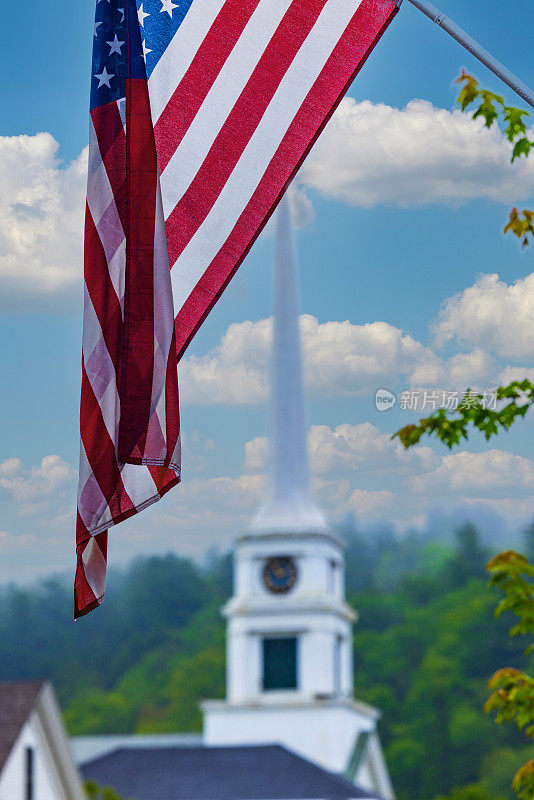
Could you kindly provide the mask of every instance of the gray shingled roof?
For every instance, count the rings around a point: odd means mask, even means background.
[[[43,680],[33,682],[10,682],[0,683],[0,772],[3,767],[23,726],[29,715],[44,685]]]
[[[241,747],[181,747],[121,749],[82,765],[81,770],[84,778],[94,780],[103,786],[111,786],[123,796],[137,800],[253,800],[343,800],[347,798],[371,798],[370,794],[358,788],[344,778],[328,772],[279,746],[245,746]]]

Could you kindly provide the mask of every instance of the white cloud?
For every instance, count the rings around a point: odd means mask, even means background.
[[[508,366],[498,375],[498,381],[499,385],[507,385],[514,381],[520,381],[526,379],[534,383],[534,368],[527,368]]]
[[[400,330],[383,322],[355,325],[347,321],[320,323],[314,316],[302,315],[301,324],[308,386],[313,393],[329,396],[351,396],[367,393],[396,378],[401,373],[414,369],[419,359],[425,355],[426,349],[411,337]],[[183,403],[210,404],[241,404],[263,402],[267,398],[269,389],[268,371],[272,334],[271,319],[257,322],[244,322],[231,325],[217,346],[207,356],[186,358],[180,367],[181,396]]]
[[[307,386],[312,396],[333,397],[365,396],[380,388],[394,388],[401,377],[412,386],[444,387],[448,389],[466,388],[485,379],[492,368],[491,358],[480,348],[472,352],[457,354],[445,360],[403,331],[385,322],[379,322],[357,325],[348,321],[319,323],[316,317],[303,314],[300,319]],[[204,356],[186,358],[180,365],[181,400],[185,404],[209,405],[216,404],[239,405],[264,402],[269,394],[269,364],[272,334],[272,320],[231,324],[217,346]]]
[[[49,133],[40,133],[34,136],[0,137],[0,298],[0,308],[7,310],[32,308],[46,298],[47,308],[67,307],[72,298],[81,295],[83,225],[87,159],[86,149],[71,164],[62,165],[57,156],[58,144]]]
[[[0,487],[7,491],[20,505],[20,514],[25,515],[37,512],[47,507],[47,502],[55,492],[74,480],[76,473],[72,467],[57,455],[44,456],[39,465],[32,466],[29,470],[25,470],[20,459],[16,458],[10,458],[0,463]]]
[[[407,450],[396,441],[392,441],[390,433],[383,432],[367,421],[357,425],[343,424],[334,428],[324,425],[312,425],[308,434],[308,444],[312,471],[317,475],[347,474],[353,471],[365,472],[395,470],[413,473],[428,470],[437,466],[440,459],[429,447],[423,446]],[[257,437],[245,444],[245,467],[250,472],[264,472],[267,466],[269,453],[269,440],[265,437]]]
[[[534,314],[534,272],[510,285],[500,280],[497,274],[481,275],[474,284],[446,301],[434,326],[434,331],[438,345],[453,341],[461,345],[466,343],[483,346],[485,350],[492,351],[502,357],[534,359],[534,328],[532,321]]]
[[[382,516],[393,507],[396,497],[392,492],[385,490],[373,491],[357,489],[351,493],[346,505],[360,517],[368,517],[366,516],[378,517]]]
[[[504,451],[493,449],[485,452],[473,453],[462,451],[444,456],[439,466],[426,474],[411,477],[406,480],[407,486],[415,492],[420,493],[443,489],[461,493],[494,491],[506,488],[530,488],[534,486],[534,463],[529,459]]]
[[[498,128],[485,129],[481,120],[473,121],[468,114],[436,108],[423,100],[413,100],[403,109],[345,98],[302,168],[291,192],[290,201],[297,226],[303,227],[313,219],[313,208],[305,190],[314,189],[326,196],[364,207],[386,204],[409,207],[434,202],[455,204],[479,198],[487,198],[500,202],[518,201],[534,194],[534,161],[525,159],[510,165],[510,146]],[[62,164],[58,158],[58,144],[48,132],[31,136],[0,137],[0,309],[32,309],[44,299],[48,308],[71,308],[73,297],[81,297],[83,221],[87,160],[86,148],[71,164]]]
[[[490,355],[480,348],[468,353],[459,353],[446,360],[442,359],[428,348],[423,357],[409,376],[410,386],[421,387],[443,387],[447,389],[462,389],[480,387],[491,373],[493,365]]]
[[[18,458],[13,457],[7,459],[0,463],[0,477],[6,478],[10,478],[18,473],[22,470],[23,465],[22,461]]]
[[[17,552],[18,551],[34,545],[36,538],[34,534],[26,534],[14,535],[4,531],[0,531],[0,550]]]
[[[414,99],[403,110],[367,101],[357,103],[353,98],[345,98],[308,158],[299,174],[299,183],[305,187],[315,189],[327,197],[341,200],[356,206],[369,208],[382,204],[411,207],[434,202],[456,204],[478,198],[487,198],[500,202],[516,201],[534,195],[534,161],[525,159],[510,164],[511,148],[503,134],[495,127],[489,131],[480,120],[475,120],[458,110],[450,111],[434,107],[430,102]]]

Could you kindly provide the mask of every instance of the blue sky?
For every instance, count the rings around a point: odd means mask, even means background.
[[[385,518],[400,527],[427,525],[428,514],[473,514],[494,530],[501,526],[503,543],[534,513],[534,427],[529,421],[489,445],[475,437],[464,453],[451,457],[444,448],[432,445],[407,458],[395,451],[387,435],[416,416],[398,408],[381,415],[374,406],[374,390],[441,389],[490,388],[512,369],[533,369],[534,346],[527,316],[533,306],[532,253],[500,234],[510,206],[534,202],[534,167],[524,163],[509,168],[507,146],[496,132],[488,134],[453,110],[456,91],[451,82],[464,66],[489,87],[504,92],[498,80],[406,1],[349,93],[349,97],[297,180],[302,311],[309,372],[311,447],[319,499],[333,518],[353,510],[364,526]],[[27,579],[43,572],[66,570],[72,564],[80,365],[83,150],[86,145],[93,0],[31,2],[3,8],[4,29],[10,32],[2,46],[2,116],[0,120],[0,273],[0,340],[3,381],[0,451],[0,581]],[[199,557],[211,546],[227,547],[232,535],[244,527],[259,501],[265,454],[268,329],[272,238],[267,234],[260,239],[191,347],[182,371],[184,451],[184,483],[157,506],[112,533],[111,560],[123,564],[136,553],[171,549]],[[529,30],[517,22],[530,5],[494,0],[481,4],[440,0],[441,7],[530,85],[534,85]]]

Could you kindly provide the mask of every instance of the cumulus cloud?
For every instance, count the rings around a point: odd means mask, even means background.
[[[500,202],[517,201],[534,195],[534,162],[523,158],[510,165],[510,145],[497,127],[489,130],[458,110],[452,111],[436,108],[426,101],[413,100],[403,109],[345,98],[302,168],[289,196],[296,225],[302,227],[313,219],[313,207],[305,191],[313,189],[328,197],[366,208],[380,204],[414,206],[436,202],[454,204],[485,197]],[[45,299],[49,308],[70,307],[74,296],[78,296],[82,261],[82,238],[87,156],[85,149],[73,163],[63,165],[58,158],[58,144],[48,132],[31,136],[0,137],[0,265],[1,309],[28,308]]]
[[[66,307],[73,297],[81,296],[80,281],[82,270],[82,238],[87,159],[86,149],[72,163],[65,165],[58,160],[58,144],[49,133],[40,133],[34,136],[0,137],[0,309],[23,309],[36,306],[37,302],[46,299],[48,308]]]
[[[368,517],[366,516],[380,517],[393,507],[396,497],[394,493],[386,490],[372,491],[360,489],[356,489],[351,494],[347,502],[347,506],[359,517]]]
[[[35,465],[26,471],[21,460],[17,458],[10,458],[0,463],[0,487],[8,492],[20,505],[20,512],[24,515],[35,512],[46,507],[48,501],[55,492],[74,480],[76,472],[72,467],[57,455],[44,456],[39,465]]]
[[[35,544],[36,538],[34,534],[26,534],[14,535],[4,531],[0,531],[0,551],[6,552],[7,551],[12,551],[17,552]]]
[[[494,449],[479,453],[472,453],[464,451],[444,456],[439,466],[426,474],[410,477],[406,482],[409,488],[418,493],[427,492],[434,489],[447,489],[457,493],[477,492],[483,494],[488,491],[494,491],[502,489],[529,488],[534,487],[534,463],[529,459],[504,451]]]
[[[380,430],[367,421],[358,425],[343,424],[334,428],[324,425],[312,425],[308,434],[308,444],[312,471],[317,475],[346,474],[356,470],[364,472],[395,470],[412,473],[431,469],[439,464],[439,458],[429,447],[423,446],[406,451],[401,445],[391,439],[391,435]],[[265,437],[257,437],[245,444],[245,468],[251,472],[262,472],[266,470],[269,454],[269,440]]]
[[[422,359],[415,367],[409,377],[409,381],[412,386],[425,387],[465,388],[469,387],[473,388],[481,385],[492,372],[493,364],[491,356],[486,352],[479,348],[471,352],[457,354],[445,360],[427,348]]]
[[[499,385],[507,385],[514,381],[520,381],[526,379],[534,383],[534,368],[527,368],[511,366],[507,366],[499,375],[498,380]]]
[[[486,198],[500,202],[516,201],[534,195],[534,163],[526,159],[510,164],[511,148],[505,137],[496,127],[488,131],[480,119],[475,121],[458,110],[450,111],[438,108],[423,100],[413,100],[403,109],[345,98],[302,168],[299,179],[301,185],[318,191],[326,197],[338,199],[359,207],[369,208],[382,204],[411,207],[434,202],[456,204],[479,198]]]
[[[534,329],[532,322],[534,311],[534,272],[510,285],[500,280],[498,274],[488,274],[480,276],[474,284],[446,301],[433,328],[438,346],[453,341],[461,345],[465,343],[480,345],[502,357],[523,358],[533,359],[534,355]]]
[[[382,387],[394,387],[401,377],[412,386],[442,386],[448,388],[465,388],[486,377],[491,368],[491,358],[482,350],[457,354],[446,360],[402,330],[385,322],[379,322],[357,325],[349,321],[320,323],[313,315],[301,315],[300,322],[305,361],[307,386],[312,396],[331,397],[364,396]],[[271,319],[255,322],[234,323],[229,327],[217,346],[204,356],[187,358],[180,364],[181,402],[202,405],[220,404],[235,405],[265,402],[269,391],[269,364],[272,334]]]
[[[181,403],[207,404],[238,404],[261,402],[268,396],[268,379],[267,370],[272,334],[271,320],[262,320],[258,322],[243,322],[230,325],[217,347],[204,356],[186,358],[179,365]]]

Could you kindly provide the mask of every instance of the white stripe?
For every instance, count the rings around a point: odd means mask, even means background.
[[[175,314],[174,310],[167,241],[162,205],[161,188],[158,180],[154,233],[154,358],[152,400],[151,411],[157,406],[160,394],[165,391],[168,360],[170,348],[173,344]]]
[[[149,79],[149,91],[152,117],[154,125],[168,103],[177,87],[182,80],[195,55],[224,4],[226,0],[195,0],[192,4],[184,19],[170,43],[157,64]]]
[[[95,225],[97,225],[110,204],[115,201],[114,195],[112,190],[101,155],[97,138],[92,120],[90,126],[89,151],[87,200]]]
[[[158,490],[147,466],[139,465],[125,464],[121,472],[123,483],[128,494],[132,502],[137,509],[152,500],[155,495],[158,494]]]
[[[315,25],[286,73],[261,121],[249,142],[233,172],[202,225],[179,257],[171,271],[175,309],[178,313],[208,266],[224,244],[252,196],[296,114],[320,74],[332,52],[360,4],[339,0],[329,0],[323,9]]]
[[[82,438],[80,440],[79,480],[78,487],[78,497],[77,506],[84,525],[89,532],[92,526],[97,524],[102,514],[107,503],[103,494],[95,478],[90,464],[89,463]],[[88,490],[93,504],[96,503],[96,507],[87,508]]]
[[[213,84],[197,114],[161,176],[163,206],[166,219],[184,194],[202,165],[223,125],[250,78],[258,62],[291,4],[293,0],[262,0],[256,8],[240,37]]]
[[[100,151],[94,127],[91,120],[90,129],[89,164],[87,196],[87,204],[103,247],[108,263],[112,261],[120,248],[125,236],[117,208],[116,202]],[[112,281],[117,288],[121,288],[121,282],[112,277]],[[123,297],[123,288],[122,294],[118,294],[119,300]]]
[[[120,417],[120,400],[117,390],[115,369],[104,339],[100,323],[97,316],[88,291],[85,286],[83,341],[83,352],[84,364],[87,376],[101,410],[104,423],[111,440],[116,448],[117,444],[117,433]],[[99,367],[99,372],[94,371],[95,364]],[[93,364],[90,363],[93,355]]]
[[[160,185],[158,180],[154,234],[154,356],[152,380],[151,408],[145,447],[145,455],[152,460],[165,459],[167,453],[166,388],[167,369],[170,349],[174,344],[174,311],[167,242],[162,206]]]
[[[126,250],[126,238],[124,238],[108,264],[108,269],[110,278],[120,304],[123,318],[124,318],[124,311],[123,304],[125,289]]]
[[[96,598],[100,599],[104,594],[106,586],[106,561],[96,541],[92,538],[88,543],[82,555],[85,576],[90,587]]]

